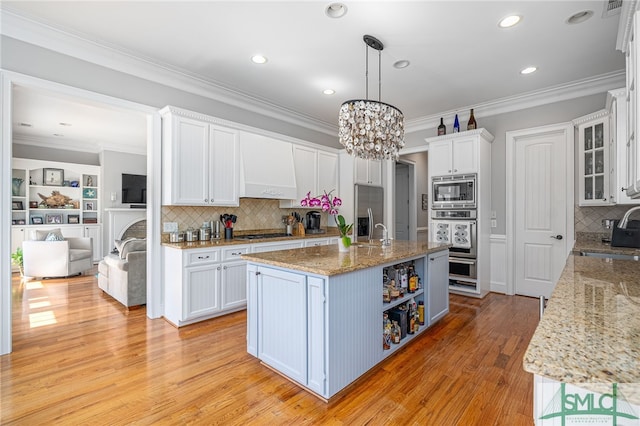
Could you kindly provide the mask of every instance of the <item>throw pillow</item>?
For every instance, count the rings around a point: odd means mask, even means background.
[[[56,234],[60,236],[60,240],[63,240],[64,238],[62,235],[60,228],[53,228],[55,229],[43,230],[35,230],[35,234],[33,239],[36,240],[41,241],[45,241],[49,235],[50,234]]]
[[[45,239],[45,241],[64,241],[64,237],[61,234],[53,232],[50,232]]]

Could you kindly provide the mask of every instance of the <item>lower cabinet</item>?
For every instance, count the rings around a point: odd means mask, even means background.
[[[165,318],[174,325],[181,326],[204,320],[228,313],[244,309],[246,305],[246,261],[239,260],[241,254],[249,252],[249,246],[235,246],[231,248],[222,249],[214,248],[190,249],[182,250],[164,246],[165,298]]]
[[[449,312],[449,293],[448,289],[449,285],[449,272],[448,251],[429,254],[428,258],[427,273],[427,277],[429,313],[429,324],[433,323],[441,318]]]
[[[83,225],[83,237],[88,237],[92,238],[93,256],[93,262],[99,262],[102,258],[102,247],[101,238],[102,234],[101,225]]]

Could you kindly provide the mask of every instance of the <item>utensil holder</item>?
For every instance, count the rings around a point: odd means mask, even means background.
[[[225,239],[233,239],[233,228],[225,228]]]

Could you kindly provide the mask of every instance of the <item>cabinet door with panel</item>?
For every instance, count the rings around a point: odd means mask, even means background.
[[[246,272],[247,266],[247,262],[241,259],[241,255],[250,252],[250,246],[246,245],[227,248],[222,250],[221,279],[220,277],[221,295],[221,308],[223,311],[236,309],[240,309],[246,306],[247,300]]]
[[[428,254],[427,275],[428,296],[429,320],[429,326],[449,312],[449,275],[448,250]]]
[[[317,185],[318,193],[325,191],[329,192],[333,190],[335,195],[339,195],[338,178],[338,158],[337,154],[322,151],[318,151],[317,162],[318,166],[317,179]]]
[[[183,290],[183,309],[182,320],[185,321],[191,319],[216,313],[221,310],[220,291],[220,278],[221,264],[205,264],[197,266],[191,266],[184,269]]]
[[[85,225],[83,228],[83,237],[87,237],[92,238],[93,256],[94,262],[99,262],[102,258],[102,249],[101,236],[102,234],[100,225]]]
[[[462,137],[458,139],[451,139],[440,141],[431,142],[429,145],[429,174],[432,176],[439,176],[457,174],[477,173],[478,167],[478,142],[477,137]]]
[[[374,185],[382,185],[382,162],[379,160],[369,160],[356,157],[354,162],[355,172],[355,183],[358,183]]]
[[[257,347],[258,358],[299,383],[307,384],[307,313],[306,280],[305,275],[259,266],[257,270],[258,274],[257,289],[257,326],[258,330]]]
[[[209,178],[208,205],[222,205],[226,206],[239,205],[239,145],[238,132],[233,130],[211,125],[209,131],[210,136],[209,159],[209,167],[208,172]]]
[[[611,176],[609,136],[609,117],[605,110],[594,114],[596,118],[586,121],[582,119],[575,120],[579,123],[577,127],[578,137],[578,177],[579,205],[586,206],[608,205],[612,203],[609,192],[610,188],[609,180]]]

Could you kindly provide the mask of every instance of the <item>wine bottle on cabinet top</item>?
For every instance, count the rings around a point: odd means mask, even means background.
[[[454,133],[460,132],[460,128],[459,121],[457,113],[456,113],[454,121],[453,130]]]
[[[470,115],[469,120],[467,126],[467,130],[472,130],[477,128],[477,124],[474,116],[474,112],[472,108],[470,111]]]
[[[440,123],[440,124],[437,129],[437,134],[438,136],[445,135],[446,133],[446,127],[443,122],[443,118],[441,116]]]

